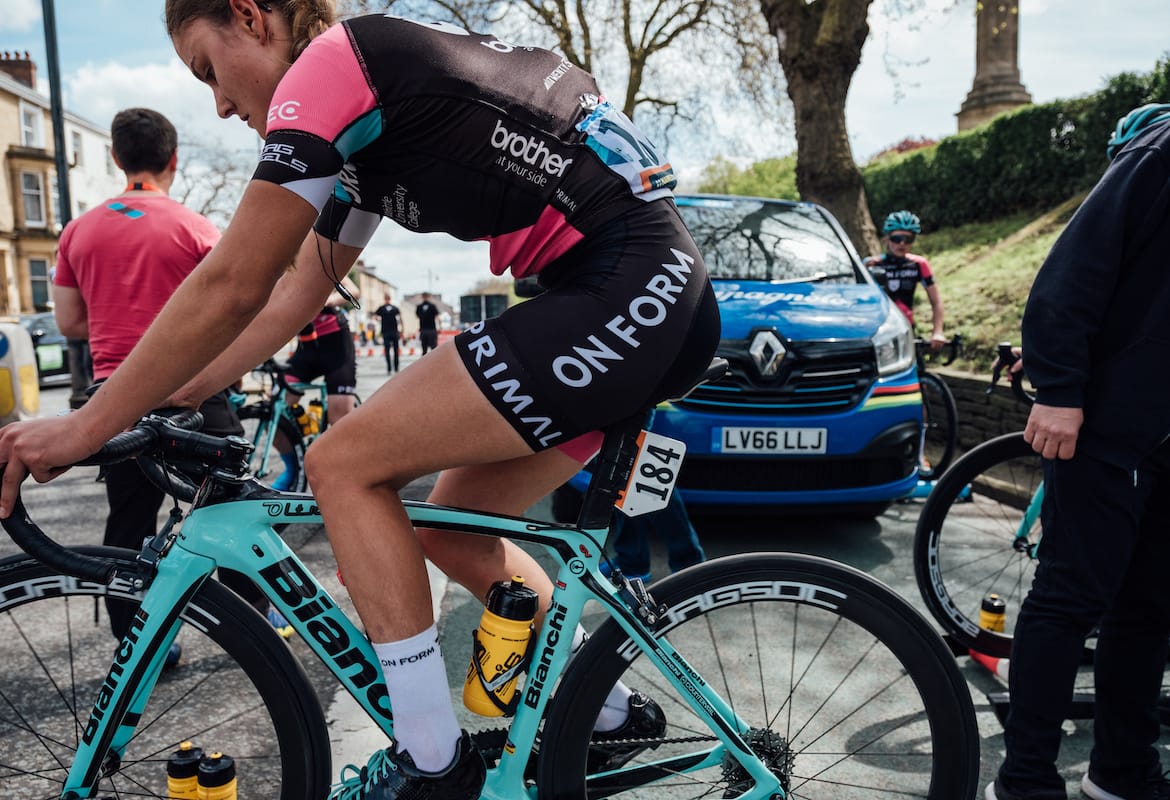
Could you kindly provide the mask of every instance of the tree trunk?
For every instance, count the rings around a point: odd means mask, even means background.
[[[861,49],[869,33],[867,17],[870,0],[761,0],[762,10],[779,45],[779,59],[787,80],[787,90],[794,107],[797,148],[796,181],[802,199],[823,205],[832,212],[863,256],[879,252],[880,245],[866,199],[861,173],[854,160],[845,123],[845,104],[852,77],[860,62]]]

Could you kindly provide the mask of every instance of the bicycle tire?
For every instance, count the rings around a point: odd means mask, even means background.
[[[252,404],[241,407],[237,412],[245,430],[244,436],[257,445],[252,457],[252,466],[257,479],[270,484],[287,468],[274,445],[268,455],[268,468],[266,474],[260,474],[263,461],[263,443],[255,440],[257,424],[268,419],[272,409],[263,407],[258,404]],[[282,415],[277,421],[277,431],[285,436],[291,444],[295,462],[295,472],[291,483],[285,490],[295,492],[304,492],[307,488],[307,478],[304,466],[304,461],[306,445],[299,426],[291,419]]]
[[[163,672],[121,762],[108,764],[95,796],[167,797],[166,757],[188,738],[206,752],[221,751],[235,759],[241,799],[319,800],[327,794],[331,778],[329,732],[314,690],[292,652],[255,610],[213,579],[198,589],[183,614],[184,623],[178,637],[184,652],[178,667]],[[0,560],[0,634],[6,646],[0,667],[0,797],[58,797],[94,699],[108,671],[115,647],[102,598],[109,596],[134,602],[137,596],[126,585],[109,587],[59,575],[24,554]],[[102,557],[133,559],[134,552],[104,547],[80,547],[75,550]]]
[[[938,479],[948,468],[954,456],[958,439],[958,417],[957,404],[952,391],[943,379],[929,372],[919,372],[919,378],[924,408],[922,442],[922,455],[929,466],[919,466],[919,478],[928,481]]]
[[[1028,549],[1016,549],[1016,534],[1027,507],[1042,479],[1041,460],[1017,431],[985,442],[960,457],[929,493],[916,527],[913,554],[916,582],[924,602],[935,620],[961,647],[999,658],[1009,657],[1014,620],[1031,585],[1036,565],[1033,553],[1041,535],[1039,519],[1032,525],[1027,538]],[[1007,604],[1003,633],[981,629],[979,611],[984,596],[997,593]]]
[[[756,726],[744,738],[770,753],[773,772],[781,775],[789,797],[869,800],[894,788],[899,796],[940,800],[976,796],[980,742],[970,692],[949,651],[925,618],[880,582],[850,567],[813,556],[777,553],[724,557],[684,570],[650,587],[656,601],[668,607],[656,634],[668,638],[748,725]],[[551,701],[537,772],[540,798],[573,798],[621,795],[625,798],[735,797],[747,790],[737,764],[716,763],[692,773],[671,772],[656,783],[646,782],[655,760],[700,752],[693,735],[706,733],[707,748],[720,744],[613,620],[606,620],[575,657]],[[668,721],[664,742],[615,771],[587,783],[587,753],[593,725],[611,687],[619,679],[659,701]]]

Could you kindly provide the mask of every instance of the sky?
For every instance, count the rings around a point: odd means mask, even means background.
[[[153,107],[170,117],[184,138],[251,152],[259,147],[256,135],[235,119],[223,121],[216,116],[210,91],[196,80],[175,55],[163,28],[161,0],[54,0],[61,81],[67,110],[101,126],[107,126],[118,109],[135,106]],[[882,12],[886,0],[876,0],[870,12],[871,33],[850,91],[846,114],[855,159],[862,163],[881,150],[905,138],[939,138],[956,132],[955,116],[973,81],[975,66],[974,0],[923,0],[923,12],[898,18]],[[1084,95],[1100,89],[1109,77],[1123,71],[1149,72],[1160,57],[1170,56],[1170,3],[1165,0],[1021,0],[1019,46],[1021,80],[1036,102]],[[387,220],[366,249],[365,262],[407,295],[426,289],[457,305],[457,296],[489,276],[486,244],[458,242],[442,234],[410,234]],[[40,85],[47,94],[49,81],[41,0],[0,0],[0,51],[28,51],[36,61]],[[670,153],[683,189],[694,189],[704,163],[681,146]],[[755,152],[724,154],[738,160],[788,155],[796,147],[790,137],[784,136],[757,142]],[[725,120],[725,124],[742,125],[740,120]]]

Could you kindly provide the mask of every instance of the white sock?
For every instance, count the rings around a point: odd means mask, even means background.
[[[633,692],[623,682],[618,681],[610,691],[604,703],[594,727],[594,731],[611,731],[616,729],[627,721],[629,714],[629,698]],[[576,654],[586,640],[587,635],[582,626],[578,625],[575,630],[571,650],[572,654]]]
[[[409,752],[416,767],[423,772],[440,772],[453,762],[461,730],[452,706],[450,688],[438,640],[437,626],[432,624],[428,629],[417,635],[401,641],[388,643],[374,643],[373,647],[380,660],[385,677],[394,717],[394,734],[400,750]]]

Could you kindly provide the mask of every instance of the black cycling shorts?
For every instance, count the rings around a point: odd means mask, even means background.
[[[586,238],[540,272],[539,281],[547,291],[459,334],[454,341],[462,360],[480,390],[535,451],[563,445],[583,434],[595,431],[687,390],[709,365],[720,336],[719,312],[702,258],[671,200],[659,200],[620,216]]]
[[[312,341],[301,341],[289,361],[288,368],[289,374],[304,384],[324,377],[328,393],[332,395],[356,395],[356,354],[351,332],[344,326],[341,330],[318,337]]]

